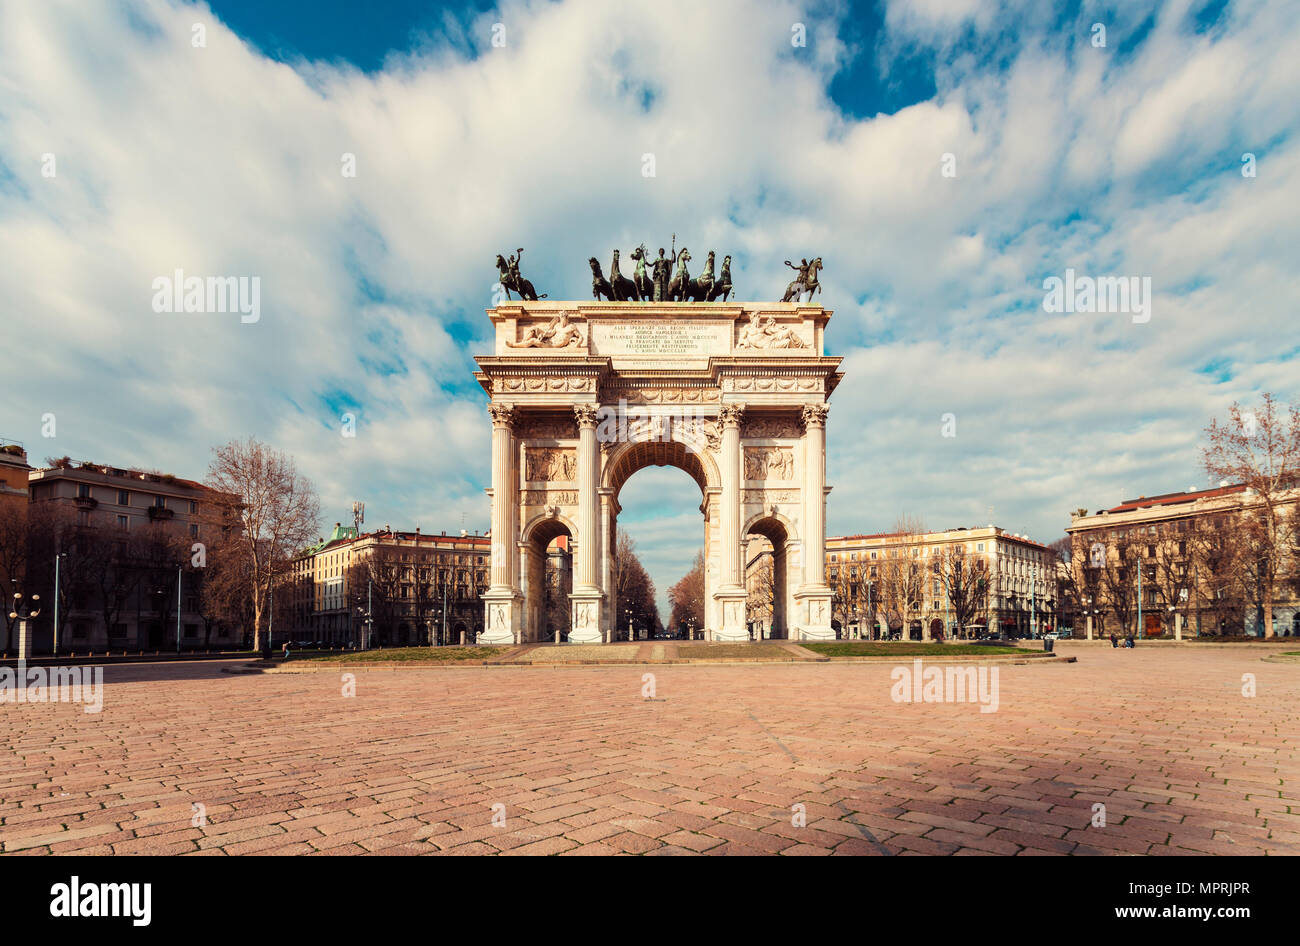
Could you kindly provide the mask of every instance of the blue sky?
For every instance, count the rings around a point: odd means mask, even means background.
[[[93,6],[60,0],[0,7],[0,279],[8,369],[0,374],[0,435],[25,441],[35,459],[63,454],[202,477],[213,444],[252,434],[291,452],[320,488],[327,525],[364,499],[372,525],[486,528],[489,433],[471,358],[485,349],[494,255],[525,246],[524,273],[554,299],[589,296],[588,256],[670,239],[732,255],[741,298],[776,299],[786,280],[783,258],[823,255],[829,348],[846,359],[828,430],[829,529],[834,533],[882,531],[906,513],[937,529],[989,521],[1048,542],[1061,534],[1070,510],[1205,484],[1198,456],[1202,429],[1234,399],[1297,398],[1296,259],[1300,197],[1300,6],[1280,2],[986,3],[973,0],[883,0],[877,3],[669,2],[634,7],[591,0],[436,5],[132,0]],[[687,567],[700,541],[699,495],[680,471],[648,469],[628,481],[623,516],[662,592]],[[262,319],[153,312],[150,281],[179,267],[192,274],[258,275],[262,286]],[[1066,272],[1153,280],[1152,315],[1045,312],[1043,280]],[[340,436],[341,414],[357,416],[357,437]],[[656,177],[640,175],[642,154],[656,154]],[[955,414],[957,437],[940,436],[945,414]],[[42,437],[44,415],[57,416],[57,436]],[[344,154],[356,157],[356,177],[339,173]]]

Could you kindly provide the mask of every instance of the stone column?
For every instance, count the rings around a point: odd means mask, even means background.
[[[727,405],[722,410],[723,427],[721,465],[722,486],[721,519],[722,557],[722,587],[736,587],[744,584],[741,572],[741,505],[740,498],[742,463],[740,436],[740,425],[743,419],[744,405]]]
[[[796,594],[800,640],[835,640],[835,632],[830,623],[832,591],[825,583],[825,423],[829,407],[823,404],[804,405],[802,416],[805,431],[803,446],[804,471],[803,490],[805,531],[803,568],[804,584]]]
[[[1086,640],[1094,640],[1094,634],[1093,617],[1090,612],[1086,617]]]
[[[516,417],[513,405],[504,403],[490,403],[488,408],[493,424],[492,447],[492,483],[490,587],[484,595],[485,609],[484,631],[479,635],[479,643],[493,645],[511,645],[517,638],[520,625],[520,610],[521,598],[515,584],[514,558],[515,554],[514,516],[517,499],[514,458],[515,442],[513,427]]]
[[[513,426],[515,413],[512,405],[492,403],[487,406],[493,422],[491,466],[493,495],[491,514],[492,548],[490,571],[490,589],[496,591],[513,589],[510,548],[513,544],[510,527],[515,484],[511,482],[512,455],[514,446]]]
[[[1183,617],[1181,613],[1175,612],[1175,641],[1181,641],[1182,639]]]
[[[596,435],[597,409],[596,405],[575,405],[573,409],[579,425],[579,439],[577,469],[578,485],[578,529],[574,585],[571,601],[571,624],[569,642],[583,644],[601,643],[600,617],[603,594],[597,582],[597,571],[601,544],[599,512],[600,498],[598,493],[600,456]]]
[[[806,543],[805,581],[808,585],[823,586],[825,581],[825,424],[828,408],[824,405],[808,405],[803,408],[803,419],[805,427],[804,459],[805,463]]]
[[[709,639],[717,641],[747,641],[749,637],[746,622],[746,600],[748,596],[744,583],[741,547],[741,505],[742,451],[740,429],[745,409],[744,403],[727,404],[721,408],[722,438],[720,463],[722,483],[720,506],[721,573],[718,590],[713,594],[719,605],[720,628],[710,628]]]

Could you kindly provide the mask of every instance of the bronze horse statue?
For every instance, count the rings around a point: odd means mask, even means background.
[[[799,302],[802,293],[808,292],[808,302],[812,300],[813,296],[820,288],[817,275],[823,265],[821,257],[817,257],[810,262],[802,260],[803,265],[796,267],[790,261],[786,260],[784,264],[798,271],[797,277],[789,284],[781,302]]]
[[[590,257],[589,262],[593,275],[592,288],[593,298],[599,301],[602,295],[606,296],[610,302],[615,301],[614,290],[604,276],[599,263],[595,257]]]
[[[511,256],[508,261],[499,253],[496,258],[496,262],[499,272],[499,282],[506,294],[507,301],[511,299],[510,291],[514,290],[523,301],[535,301],[546,298],[545,293],[539,296],[536,292],[532,283],[521,276],[519,268],[519,260],[522,256],[523,248],[518,248],[515,255]]]
[[[614,301],[640,301],[641,297],[632,279],[621,275],[619,264],[619,249],[614,249],[610,275],[608,281],[612,291]]]
[[[635,273],[633,279],[634,287],[637,293],[637,298],[642,301],[651,301],[653,297],[653,282],[646,272],[646,261],[648,253],[646,246],[642,243],[630,253],[630,258],[637,261]]]
[[[713,302],[720,296],[724,302],[728,300],[729,295],[733,289],[730,270],[731,256],[728,255],[724,257],[720,274],[713,284],[711,288],[706,301]]]
[[[687,295],[690,284],[690,278],[686,263],[692,258],[685,246],[677,255],[678,267],[668,287],[668,301],[687,301]]]
[[[694,302],[702,302],[707,301],[715,283],[714,269],[715,265],[715,251],[709,251],[703,272],[696,278],[688,281],[684,294],[685,297]]]

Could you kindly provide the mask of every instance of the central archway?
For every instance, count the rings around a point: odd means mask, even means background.
[[[717,582],[716,560],[709,552],[717,543],[717,505],[721,494],[720,473],[713,459],[683,442],[675,440],[645,440],[608,446],[600,488],[603,532],[606,546],[602,549],[603,585],[610,590],[615,588],[614,567],[619,515],[623,509],[619,499],[625,484],[637,472],[652,467],[672,467],[687,473],[700,489],[700,511],[703,516],[703,548],[705,567],[705,586],[703,624],[700,631],[717,626],[718,617],[712,595]],[[605,627],[618,627],[621,605],[614,594],[608,594],[603,614]]]

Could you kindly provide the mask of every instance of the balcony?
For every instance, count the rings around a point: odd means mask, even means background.
[[[151,506],[148,509],[148,518],[152,521],[163,521],[172,519],[174,515],[174,510],[165,507]]]
[[[94,498],[90,496],[78,496],[73,499],[78,509],[88,510],[93,509],[98,505],[98,501]]]

